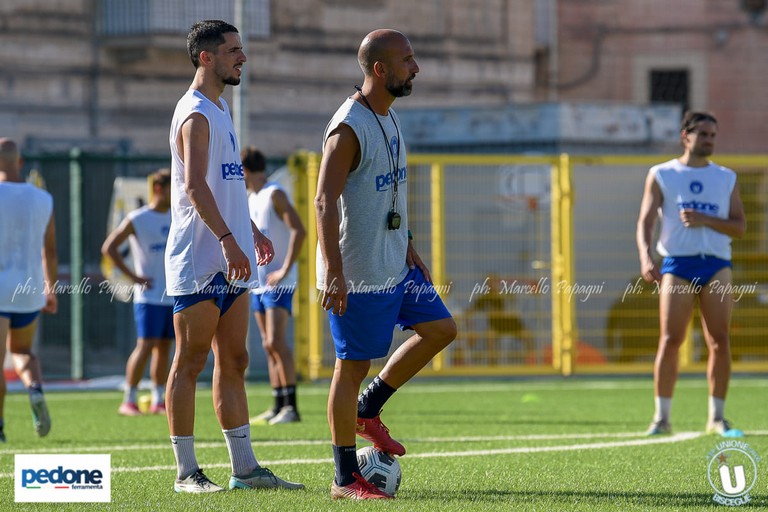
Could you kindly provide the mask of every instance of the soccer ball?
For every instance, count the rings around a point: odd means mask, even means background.
[[[361,474],[366,480],[381,490],[389,494],[394,496],[400,486],[402,473],[399,463],[395,458],[384,452],[377,450],[371,446],[367,446],[357,450],[357,459]]]

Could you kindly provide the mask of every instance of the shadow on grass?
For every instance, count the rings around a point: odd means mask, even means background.
[[[680,509],[688,508],[698,510],[710,505],[716,505],[712,500],[713,493],[617,492],[555,490],[549,491],[521,491],[478,489],[437,490],[423,489],[422,490],[402,491],[398,494],[398,500],[436,500],[447,504],[449,501],[481,504],[510,502],[516,504],[530,503],[551,504],[555,503],[584,505],[590,503],[595,505],[618,506],[622,503],[635,506],[673,506]],[[761,505],[754,502],[746,507]]]

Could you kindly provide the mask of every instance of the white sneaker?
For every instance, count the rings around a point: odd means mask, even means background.
[[[716,434],[728,438],[739,438],[744,437],[743,431],[731,427],[727,419],[720,419],[718,420],[712,420],[707,423],[706,430],[707,434]]]
[[[268,468],[258,467],[248,476],[242,477],[231,476],[229,483],[229,489],[280,489],[295,490],[304,489],[304,485],[300,483],[288,482],[274,475]]]
[[[249,423],[256,426],[261,425],[265,425],[276,416],[278,412],[272,409],[268,409],[260,414],[249,419]]]
[[[201,469],[198,469],[195,473],[181,480],[175,480],[174,487],[175,492],[180,493],[184,492],[189,493],[208,493],[224,491],[224,489],[211,481],[205,476]]]
[[[288,423],[299,422],[301,421],[300,415],[293,406],[284,406],[277,415],[272,418],[268,423],[272,425]]]
[[[32,410],[33,420],[33,424],[35,431],[39,437],[44,437],[50,432],[51,426],[51,421],[50,417],[43,393],[39,392],[34,392],[30,394],[30,405]]]
[[[664,420],[654,420],[650,425],[645,435],[650,436],[663,435],[672,433],[671,425],[668,421]]]

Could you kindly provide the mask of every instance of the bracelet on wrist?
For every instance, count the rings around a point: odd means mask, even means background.
[[[231,232],[227,232],[227,233],[218,238],[219,243],[220,242],[225,238],[228,236],[231,236],[232,234]]]

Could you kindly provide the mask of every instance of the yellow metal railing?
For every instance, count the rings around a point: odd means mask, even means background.
[[[485,254],[482,247],[506,247],[503,233],[494,231],[496,226],[533,224],[518,234],[513,243],[523,245],[527,236],[536,238],[537,247],[523,251],[530,264],[521,273],[540,277],[539,283],[521,292],[512,286],[523,280],[517,273],[497,280],[510,288],[498,292],[516,296],[520,324],[535,324],[529,357],[505,357],[511,343],[504,335],[490,336],[486,330],[493,329],[493,313],[488,313],[491,324],[477,328],[460,323],[459,339],[421,372],[425,375],[500,375],[651,372],[658,333],[653,334],[657,319],[652,300],[637,310],[638,318],[654,318],[653,322],[638,320],[647,334],[638,334],[644,345],[621,353],[611,351],[600,319],[607,315],[609,299],[621,290],[611,290],[596,299],[580,300],[572,291],[581,282],[607,275],[607,280],[619,278],[611,268],[619,268],[622,276],[631,277],[639,268],[633,239],[642,188],[635,186],[651,166],[675,156],[643,155],[554,155],[550,156],[409,154],[409,194],[421,211],[420,230],[415,232],[417,248],[430,252],[428,264],[439,291],[459,322],[474,315],[470,298],[455,293],[457,275],[467,287],[474,276],[480,277],[474,286],[485,285],[483,272],[497,264],[503,254]],[[309,233],[299,261],[300,274],[295,321],[297,367],[301,376],[312,380],[332,375],[334,357],[325,312],[318,306],[315,285],[315,250],[317,245],[314,203],[320,158],[317,153],[300,153],[291,158],[297,207]],[[542,174],[548,182],[546,197],[521,197],[513,197],[507,212],[500,207],[482,209],[482,198],[470,197],[476,193],[489,194],[489,205],[501,176],[516,180],[527,168],[538,167],[550,171]],[[588,227],[593,223],[584,205],[597,209],[605,202],[604,216],[616,217],[623,228],[632,233],[631,240],[616,241],[616,264],[602,269],[599,259],[614,256],[589,247],[590,236],[605,242],[612,234],[577,229],[577,222],[586,216]],[[767,155],[726,155],[716,158],[717,163],[745,172],[757,173],[753,181],[768,186]],[[701,342],[691,333],[681,352],[681,371],[703,371]],[[768,347],[734,362],[734,371],[768,370]],[[766,246],[746,260],[746,276],[768,261],[768,241],[751,242],[753,246]],[[751,318],[759,318],[762,312],[749,310],[740,325],[742,336],[768,328]],[[462,208],[474,200],[478,225],[463,223]],[[610,204],[611,187],[622,188],[623,197]],[[592,174],[600,186],[579,189]],[[476,251],[469,257],[454,254],[457,247]],[[755,193],[751,202],[761,205],[764,200]],[[484,180],[479,193],[471,187]],[[593,258],[596,262],[593,269],[584,269]],[[495,198],[497,206],[510,198]],[[751,218],[761,214],[756,206]],[[633,361],[632,354],[643,356]]]
[[[439,163],[433,163],[430,174],[432,195],[431,206],[431,221],[432,275],[433,281],[438,290],[442,290],[446,284],[445,239],[445,202],[443,184],[444,186],[444,166]],[[433,369],[439,372],[445,367],[444,353],[440,352],[433,361]]]

